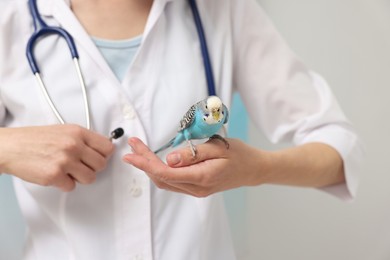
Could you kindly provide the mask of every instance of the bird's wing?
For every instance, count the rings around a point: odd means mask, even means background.
[[[194,122],[196,110],[197,108],[196,103],[194,106],[193,104],[183,117],[180,122],[179,132],[187,128]]]

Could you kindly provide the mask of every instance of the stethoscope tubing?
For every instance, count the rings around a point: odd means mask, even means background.
[[[65,121],[54,104],[48,92],[45,84],[40,75],[40,70],[34,55],[34,49],[39,38],[52,34],[57,34],[65,40],[69,48],[80,84],[83,97],[84,107],[86,119],[86,128],[90,130],[91,126],[89,103],[87,95],[85,83],[79,63],[79,55],[73,38],[65,29],[54,26],[48,26],[41,17],[38,11],[36,0],[29,0],[28,3],[34,26],[34,32],[27,43],[26,54],[29,64],[47,102],[60,123],[65,125]],[[204,30],[198,8],[195,0],[188,0],[191,9],[199,40],[203,60],[208,92],[209,96],[216,95],[215,82],[209,53]]]
[[[36,0],[29,0],[28,3],[33,20],[34,26],[34,32],[27,43],[26,54],[30,67],[45,98],[51,109],[60,123],[65,125],[65,121],[56,107],[48,92],[47,88],[40,74],[40,70],[35,58],[34,53],[34,49],[36,45],[39,38],[52,34],[56,34],[63,38],[66,42],[69,48],[74,65],[80,85],[82,93],[86,120],[86,128],[91,130],[91,121],[90,116],[89,101],[87,95],[85,83],[80,67],[79,60],[79,55],[75,44],[73,38],[67,31],[62,28],[53,26],[48,26],[42,19],[39,14],[36,3]]]
[[[63,38],[66,42],[69,48],[71,55],[72,59],[79,58],[79,55],[75,44],[73,38],[67,31],[60,27],[54,26],[49,26],[44,22],[39,14],[37,7],[36,0],[29,0],[28,3],[31,15],[33,19],[34,28],[34,32],[30,38],[27,44],[26,54],[33,74],[40,71],[35,58],[34,53],[34,48],[39,38],[52,34],[56,34]]]
[[[188,0],[192,11],[194,20],[196,27],[200,43],[201,50],[204,64],[205,74],[207,82],[208,92],[209,96],[216,95],[216,91],[215,86],[213,72],[211,62],[204,30],[198,9],[196,2],[196,0]]]

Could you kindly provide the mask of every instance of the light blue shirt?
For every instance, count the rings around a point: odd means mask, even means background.
[[[142,41],[142,36],[138,36],[127,40],[109,40],[97,38],[93,37],[92,39],[100,51],[119,81],[122,81],[125,74],[133,60]]]

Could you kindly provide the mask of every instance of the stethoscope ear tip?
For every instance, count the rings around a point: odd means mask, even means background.
[[[117,139],[123,136],[124,135],[124,131],[123,128],[119,127],[120,128],[117,128],[110,133],[110,140],[115,139]]]

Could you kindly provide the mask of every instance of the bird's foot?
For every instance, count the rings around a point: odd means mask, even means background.
[[[192,144],[192,143],[189,139],[188,141],[192,154],[192,156],[195,158],[197,154],[197,150],[194,144]]]
[[[216,134],[212,136],[208,139],[210,140],[211,139],[216,139],[222,141],[225,145],[227,150],[228,148],[229,150],[230,145],[228,141],[223,137],[220,135]]]

